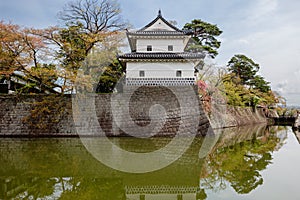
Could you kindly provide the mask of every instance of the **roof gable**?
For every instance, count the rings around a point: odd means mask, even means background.
[[[170,23],[164,18],[163,18],[160,10],[159,9],[158,15],[155,19],[143,28],[137,31],[137,32],[154,31],[170,31],[179,32],[183,32],[183,31],[179,29]]]

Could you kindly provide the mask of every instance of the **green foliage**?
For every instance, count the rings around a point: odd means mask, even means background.
[[[255,107],[259,105],[264,106],[271,106],[278,102],[272,91],[262,92],[260,90],[254,89],[250,89],[242,85],[235,82],[234,83],[234,79],[228,79],[223,82],[227,99],[227,103],[230,105],[235,106],[239,106],[243,107],[246,106],[250,106]],[[232,73],[227,76],[232,77]]]
[[[87,46],[86,42],[83,38],[83,33],[81,31],[83,25],[82,24],[78,24],[76,25],[70,26],[61,30],[60,30],[59,34],[61,42],[60,50],[58,56],[62,59],[62,63],[63,67],[68,69],[77,70],[79,69],[86,56],[86,50]]]
[[[24,92],[53,93],[57,93],[56,87],[60,88],[61,93],[69,93],[74,91],[74,86],[78,71],[82,66],[91,50],[99,43],[103,46],[119,46],[120,42],[116,37],[111,39],[112,36],[120,35],[118,31],[127,27],[120,14],[120,6],[116,1],[110,0],[85,0],[83,1],[72,1],[65,5],[63,11],[59,13],[59,17],[64,24],[63,28],[59,27],[51,27],[44,29],[30,29],[7,23],[0,21],[0,79],[12,80],[16,78],[15,71],[21,72],[22,76],[21,78],[18,72],[17,76],[28,84],[20,91]],[[115,55],[115,50],[110,53]],[[54,84],[58,82],[60,85]],[[104,66],[97,66],[100,68]]]
[[[236,106],[245,106],[245,102],[243,100],[243,96],[246,94],[248,94],[248,92],[243,86],[234,84],[233,82],[229,81],[228,82],[224,82],[225,91],[227,98],[227,102],[229,105]]]
[[[216,39],[216,37],[221,35],[222,31],[215,25],[205,22],[199,19],[195,19],[190,22],[192,23],[186,23],[184,27],[183,26],[183,30],[190,32],[193,34],[193,41],[189,43],[187,49],[188,51],[197,52],[204,52],[213,58],[215,58],[218,54],[217,50],[221,47],[221,42]]]
[[[242,194],[248,194],[259,186],[263,183],[263,179],[260,173],[263,170],[265,170],[272,160],[272,156],[271,154],[276,148],[280,140],[274,135],[272,135],[267,138],[261,139],[255,139],[246,141],[227,147],[218,149],[208,157],[207,165],[203,170],[203,174],[205,181],[203,181],[202,187],[206,188],[206,187],[210,188],[214,185],[215,190],[220,189],[226,189],[225,179],[237,193]],[[209,185],[204,184],[209,182]]]
[[[296,117],[299,111],[298,109],[292,108],[282,107],[278,107],[277,106],[276,111],[279,116],[292,117]]]
[[[269,87],[270,82],[265,81],[263,77],[258,75],[257,75],[251,80],[250,81],[249,85],[253,87],[253,88],[258,90],[264,93],[269,92],[271,89],[270,85]]]
[[[65,77],[70,85],[74,85],[78,69],[83,69],[85,75],[90,75],[99,74],[107,61],[107,58],[111,58],[111,54],[115,56],[116,48],[119,48],[120,42],[117,38],[112,36],[118,35],[119,30],[127,27],[127,23],[124,23],[120,15],[120,6],[116,1],[110,0],[86,0],[84,1],[72,1],[65,5],[63,11],[59,12],[59,18],[64,22],[66,27],[59,31],[57,39],[56,38],[54,43],[59,44],[60,50],[58,54],[59,56],[59,60],[62,60],[61,67],[68,70],[66,77]],[[96,46],[106,47],[106,59],[98,58],[98,61],[104,61],[95,66],[91,66],[86,63],[89,58],[89,54],[94,51]],[[94,70],[98,67],[100,69],[97,74]],[[115,79],[112,77],[106,77],[106,79]],[[104,51],[104,49],[98,48],[98,51],[100,49]],[[71,88],[72,91],[75,88]],[[84,65],[85,69],[82,68]]]
[[[227,66],[229,71],[230,72],[236,75],[237,78],[240,78],[242,84],[245,85],[250,85],[250,83],[254,78],[259,69],[259,64],[256,63],[251,59],[244,55],[236,55],[232,57]]]
[[[34,90],[34,89],[36,86],[36,84],[32,83],[26,83],[24,86],[16,90],[17,93],[20,94],[25,93],[29,93]]]
[[[73,178],[76,180],[72,180],[72,182],[79,183],[78,185],[73,187],[73,190],[65,190],[61,196],[60,199],[64,200],[81,199],[87,199],[85,200],[94,199],[116,199],[125,200],[126,198],[123,183],[121,179],[113,178],[102,179],[100,178],[95,178],[89,179],[85,178]]]
[[[230,73],[223,77],[223,81],[225,88],[225,93],[227,97],[229,105],[236,106],[250,106],[255,107],[259,105],[264,106],[271,106],[278,102],[278,101],[274,94],[271,90],[270,83],[265,81],[263,77],[257,74],[260,66],[251,59],[244,55],[236,55],[232,57],[227,66]]]
[[[124,74],[125,70],[125,68],[121,65],[117,59],[103,70],[105,71],[101,74],[99,82],[97,86],[96,91],[98,93],[112,93],[117,83]]]
[[[26,117],[23,120],[24,123],[28,124],[30,128],[34,129],[38,129],[50,132],[50,133],[54,133],[57,131],[52,129],[55,127],[51,125],[56,124],[64,118],[68,113],[71,109],[71,106],[62,95],[47,95],[34,102],[31,102],[30,104],[32,108],[30,113],[31,114]]]

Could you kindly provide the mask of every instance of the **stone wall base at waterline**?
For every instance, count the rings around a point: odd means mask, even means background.
[[[142,87],[127,87],[121,93],[111,94],[93,94],[85,95],[81,94],[76,96],[66,95],[61,96],[45,95],[4,95],[0,96],[0,137],[62,137],[85,136],[99,136],[100,131],[107,136],[139,136],[143,137],[156,136],[173,136],[179,133],[184,135],[186,133],[202,135],[206,135],[210,124],[212,128],[222,128],[264,123],[267,124],[268,120],[263,109],[257,109],[254,111],[250,108],[232,107],[221,105],[213,106],[209,121],[202,108],[202,104],[197,95],[194,87],[187,86],[183,87]]]
[[[210,117],[211,126],[214,128],[221,128],[236,127],[248,125],[261,124],[271,124],[272,122],[266,116],[266,110],[263,108],[258,108],[254,109],[250,107],[236,107],[225,105],[220,105],[213,105]]]
[[[107,136],[139,136],[143,137],[156,136],[173,136],[179,132],[184,135],[185,133],[205,135],[209,126],[209,122],[203,110],[197,94],[195,88],[190,86],[178,87],[144,87],[128,87],[123,89],[122,93],[110,94],[79,94],[76,96],[66,95],[62,96],[44,95],[22,95],[14,96],[8,95],[0,96],[0,136],[15,137],[35,137],[52,136],[56,137],[63,136],[99,136],[100,131]]]

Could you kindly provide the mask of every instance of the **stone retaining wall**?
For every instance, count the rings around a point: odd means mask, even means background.
[[[126,136],[130,135],[138,137],[161,136],[173,136],[179,133],[182,135],[188,134],[198,134],[205,135],[209,126],[209,122],[204,112],[194,87],[187,86],[181,87],[164,87],[160,86],[156,87],[128,87],[124,88],[122,93],[110,94],[81,94],[76,96],[66,95],[58,97],[46,95],[24,95],[20,96],[4,95],[0,96],[0,136],[16,137],[29,136],[65,136],[97,136],[102,133],[108,136]],[[250,108],[229,107],[224,105],[214,105],[210,117],[210,121],[212,128],[221,128],[263,123],[267,124],[268,120],[263,109],[258,109],[254,111]]]
[[[94,94],[73,96],[73,102],[71,95],[66,95],[62,97],[55,97],[47,95],[2,96],[0,96],[0,136],[76,136],[80,135],[87,136],[98,136],[98,132],[103,132],[108,136],[126,136],[131,135],[144,137],[153,136],[172,136],[178,133],[183,134],[188,133],[205,135],[209,126],[209,122],[203,110],[193,87],[187,86],[183,87],[139,87],[141,88],[130,87],[124,88],[123,93],[111,94]]]
[[[257,108],[253,110],[253,108],[249,107],[234,107],[226,105],[214,105],[212,109],[212,115],[210,116],[212,128],[221,128],[236,127],[248,125],[261,124],[270,124],[269,120],[266,116],[266,111],[262,108]]]

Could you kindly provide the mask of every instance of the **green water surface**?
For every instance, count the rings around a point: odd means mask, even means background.
[[[79,138],[0,138],[0,199],[90,199],[113,200],[157,200],[236,199],[300,199],[298,183],[300,179],[300,146],[292,130],[288,127],[273,127],[254,126],[219,130],[215,131],[218,137],[212,138],[212,145],[207,147],[209,151],[204,154],[199,154],[205,138],[197,137],[183,156],[167,167],[157,171],[141,174],[134,174],[117,171],[108,167],[97,160],[86,149]],[[157,138],[145,139],[123,138],[110,138],[111,142],[125,150],[133,152],[149,152],[161,149],[170,142],[173,138]],[[172,156],[172,152],[167,152],[165,156]],[[103,153],[108,153],[112,150],[108,149]],[[101,138],[93,138],[99,140],[101,145]],[[123,159],[117,157],[113,159]]]

